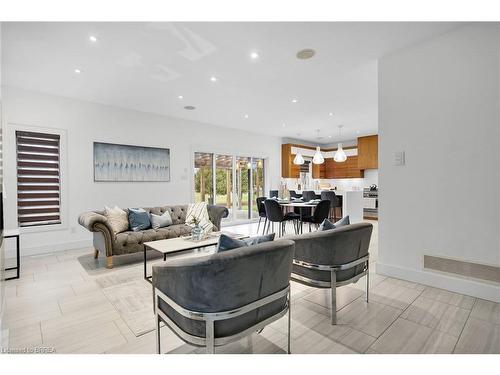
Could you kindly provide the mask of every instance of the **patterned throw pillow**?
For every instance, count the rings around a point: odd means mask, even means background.
[[[152,228],[156,230],[160,228],[165,227],[172,225],[172,219],[170,214],[167,210],[164,214],[160,215],[158,215],[151,213],[151,224]]]
[[[106,206],[105,209],[105,215],[114,233],[115,234],[127,231],[129,227],[128,216],[126,212],[120,208],[116,206],[114,208],[110,208]]]
[[[192,222],[193,218],[198,219],[200,227],[202,228],[204,234],[207,234],[213,231],[214,226],[212,222],[210,221],[207,208],[207,203],[203,202],[198,203],[193,203],[188,205],[188,207],[185,222],[189,226],[193,227],[196,225]]]

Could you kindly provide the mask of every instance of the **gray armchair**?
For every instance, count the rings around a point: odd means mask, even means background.
[[[153,282],[157,340],[157,352],[161,353],[160,342],[160,322],[162,321],[169,327],[184,341],[193,345],[206,347],[207,353],[215,353],[215,347],[234,341],[251,334],[288,313],[288,352],[290,352],[290,294],[289,286],[294,249],[294,243],[289,240],[279,240],[226,251],[219,253],[192,258],[174,259],[153,266]]]
[[[336,287],[356,282],[363,276],[367,275],[366,288],[366,299],[368,303],[369,269],[369,246],[373,225],[368,222],[344,226],[330,230],[313,232],[302,235],[287,237],[295,242],[295,253],[293,263],[292,279],[306,285],[321,288],[331,288],[332,306],[332,324],[336,324]]]

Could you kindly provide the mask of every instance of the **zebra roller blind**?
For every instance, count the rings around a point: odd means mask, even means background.
[[[21,227],[56,224],[61,223],[60,212],[60,135],[54,134],[20,131],[16,131],[18,206],[18,222]]]

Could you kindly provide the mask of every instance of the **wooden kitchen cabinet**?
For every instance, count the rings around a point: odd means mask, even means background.
[[[360,170],[369,169],[378,169],[378,135],[371,135],[373,136],[358,137],[358,167]]]
[[[331,159],[325,159],[325,178],[331,179],[354,178],[360,178],[364,177],[364,171],[358,168],[358,156],[348,156],[346,161],[342,163],[338,163]]]
[[[281,170],[281,178],[299,178],[300,172],[300,166],[293,164],[293,160],[296,155],[292,155],[291,150],[292,144],[282,144],[281,146],[282,150],[281,155],[281,161],[282,165]]]
[[[315,179],[323,179],[327,178],[326,175],[326,160],[328,159],[325,159],[325,163],[321,164],[316,164],[312,163],[312,178]]]

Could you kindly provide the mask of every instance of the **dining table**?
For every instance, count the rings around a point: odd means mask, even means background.
[[[288,200],[277,200],[281,207],[285,209],[290,208],[299,208],[299,213],[300,217],[299,219],[300,223],[299,230],[299,234],[303,234],[303,223],[302,218],[303,212],[303,208],[311,208],[312,212],[317,205],[317,203],[303,202],[296,202]]]

